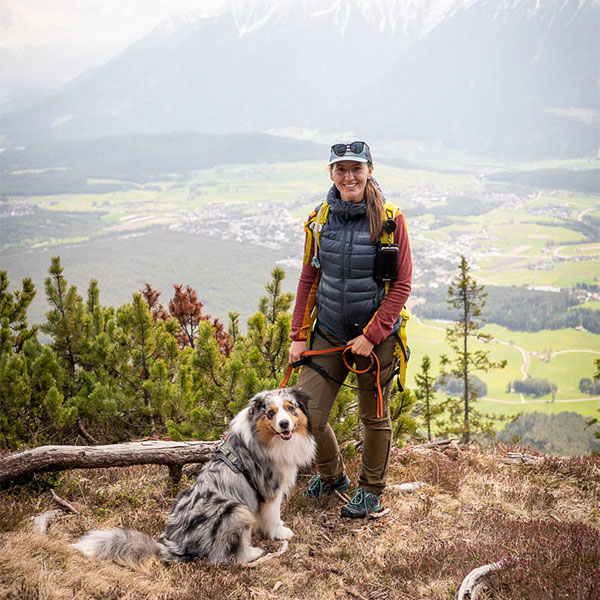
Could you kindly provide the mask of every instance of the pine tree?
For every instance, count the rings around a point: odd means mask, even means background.
[[[48,276],[45,280],[45,286],[46,296],[51,309],[46,315],[47,322],[41,327],[41,331],[51,336],[53,341],[52,346],[59,358],[65,361],[68,371],[70,384],[66,396],[71,397],[77,393],[76,382],[77,369],[80,364],[82,355],[85,349],[85,308],[81,296],[77,294],[77,287],[69,284],[63,274],[63,269],[60,263],[60,257],[52,257]]]
[[[159,399],[164,398],[164,394],[156,394],[156,384],[175,373],[179,356],[175,337],[178,325],[175,319],[154,322],[147,304],[139,293],[135,293],[132,303],[121,306],[117,311],[116,318],[118,329],[116,336],[118,344],[121,349],[121,356],[116,366],[122,387],[129,397],[138,401],[143,399],[143,413],[150,428],[150,435],[158,436],[156,417],[162,410]]]
[[[37,327],[29,327],[27,323],[27,310],[36,293],[30,278],[22,280],[22,291],[8,292],[9,281],[6,272],[0,270],[0,447],[16,449],[24,442],[32,445],[61,440],[61,430],[73,420],[73,411],[65,405],[61,390],[66,379],[66,370],[62,368],[56,355],[50,346],[42,346],[37,339]]]
[[[481,325],[485,320],[481,315],[486,295],[483,286],[478,286],[475,280],[470,274],[470,267],[463,255],[459,267],[459,272],[449,286],[447,302],[451,311],[457,311],[455,324],[446,328],[446,339],[454,354],[453,360],[442,354],[440,361],[442,375],[450,375],[462,378],[464,385],[462,407],[451,398],[447,400],[451,424],[450,431],[462,434],[463,443],[469,443],[472,434],[482,432],[491,433],[493,419],[487,417],[473,408],[477,395],[477,389],[473,386],[469,376],[475,370],[487,371],[496,368],[504,368],[506,361],[495,362],[490,359],[490,352],[486,350],[470,350],[469,341],[489,342],[492,336],[480,332]],[[458,416],[462,413],[462,419]]]
[[[200,439],[217,439],[222,435],[231,419],[246,405],[247,400],[263,388],[250,359],[253,349],[249,349],[245,338],[239,337],[229,356],[223,354],[215,337],[215,327],[205,319],[199,325],[195,348],[186,352],[184,363],[193,377],[193,393],[190,403],[190,409],[186,418],[179,420],[171,419],[166,423],[170,436],[175,439],[195,438]]]
[[[7,272],[0,270],[0,352],[10,350],[4,346],[9,344],[14,352],[20,352],[25,342],[29,339],[35,338],[37,334],[37,326],[29,327],[27,321],[27,311],[36,294],[35,286],[30,278],[23,278],[22,283],[22,289],[11,293],[8,291],[9,283]]]
[[[260,298],[258,311],[248,321],[248,339],[253,349],[258,351],[260,359],[255,362],[259,376],[265,378],[271,377],[270,387],[283,377],[288,363],[288,353],[290,342],[289,336],[291,329],[291,316],[289,312],[294,296],[290,293],[282,293],[282,283],[285,277],[285,271],[277,266],[271,272],[272,279],[264,286],[269,295]],[[267,371],[263,370],[266,365]]]
[[[416,390],[415,395],[419,406],[419,414],[424,421],[427,432],[427,440],[432,441],[432,426],[437,418],[443,413],[443,406],[439,403],[435,403],[435,386],[436,378],[430,374],[431,365],[431,361],[428,355],[424,355],[421,364],[421,371],[415,375]]]
[[[239,313],[231,311],[228,312],[229,323],[227,332],[229,337],[231,346],[233,347],[241,336],[241,333],[239,323]]]
[[[402,391],[394,390],[391,395],[390,400],[390,414],[392,422],[393,432],[393,440],[399,448],[404,444],[404,437],[414,435],[417,425],[412,413],[416,398],[410,390],[406,389]]]
[[[262,389],[273,389],[283,377],[287,362],[291,318],[288,312],[293,296],[281,293],[281,283],[285,276],[283,269],[275,268],[272,272],[272,280],[266,284],[267,296],[260,299],[258,312],[248,320],[248,337],[241,336],[239,325],[239,314],[229,313],[229,330],[227,335],[231,345],[231,351],[227,353],[222,352],[215,324],[205,320],[199,323],[194,350],[188,359],[194,378],[194,394],[189,417],[178,422],[174,418],[167,423],[169,434],[175,439],[194,437],[200,439],[215,439],[221,436],[230,420],[245,406],[249,398]]]

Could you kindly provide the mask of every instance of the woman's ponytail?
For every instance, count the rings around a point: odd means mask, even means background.
[[[367,182],[365,190],[366,202],[366,216],[369,221],[370,233],[372,242],[374,243],[378,241],[381,235],[383,227],[383,223],[384,201],[381,193],[378,188],[370,178]]]

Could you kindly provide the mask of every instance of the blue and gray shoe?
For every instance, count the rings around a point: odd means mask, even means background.
[[[350,484],[350,480],[346,474],[344,474],[337,479],[333,480],[323,480],[319,474],[309,480],[307,488],[302,493],[303,496],[314,499],[319,497],[324,494],[330,494],[335,491],[342,492],[348,488]]]
[[[378,495],[368,492],[361,488],[358,488],[352,492],[351,500],[341,509],[341,516],[348,518],[363,518],[372,513],[378,512],[382,509]]]

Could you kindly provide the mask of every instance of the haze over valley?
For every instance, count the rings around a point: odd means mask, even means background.
[[[486,316],[496,358],[509,360],[507,370],[482,375],[488,391],[481,403],[485,410],[507,414],[536,410],[553,413],[569,410],[594,418],[600,405],[600,395],[580,391],[580,380],[592,377],[600,340],[600,181],[599,2],[595,0],[430,0],[337,0],[328,5],[306,0],[295,2],[216,2],[204,13],[173,14],[125,46],[110,58],[51,90],[34,89],[24,96],[16,83],[6,86],[0,121],[0,262],[14,289],[24,277],[32,277],[38,290],[29,318],[42,323],[47,308],[42,285],[52,256],[60,255],[67,279],[84,294],[90,279],[98,279],[103,304],[122,305],[147,282],[162,293],[160,301],[167,302],[176,283],[193,286],[208,313],[225,321],[229,310],[241,313],[242,326],[255,309],[274,265],[286,268],[285,288],[294,291],[303,251],[303,219],[321,201],[331,183],[326,166],[329,144],[342,138],[368,140],[375,160],[375,175],[388,199],[402,208],[409,226],[415,272],[409,338],[413,352],[408,380],[411,385],[424,353],[437,358],[445,349],[443,328],[450,317],[442,298],[463,254],[470,261],[473,276],[490,291]],[[530,376],[557,382],[557,391],[533,398],[511,390],[510,383]],[[16,50],[4,47],[0,53],[11,74],[19,70]]]

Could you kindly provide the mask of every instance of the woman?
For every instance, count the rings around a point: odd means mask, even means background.
[[[407,231],[403,215],[396,209],[386,221],[385,201],[373,177],[373,163],[369,147],[364,141],[332,145],[329,163],[330,178],[333,182],[326,199],[330,211],[321,229],[315,222],[318,209],[310,215],[306,225],[305,258],[298,285],[291,332],[290,363],[298,362],[307,349],[320,350],[349,344],[357,371],[368,369],[372,350],[380,360],[383,408],[376,401],[376,376],[372,373],[358,374],[359,413],[364,429],[362,467],[357,488],[341,512],[343,517],[362,518],[381,509],[379,497],[385,486],[392,435],[392,428],[388,404],[395,361],[396,334],[400,324],[399,316],[411,290],[412,265]],[[343,492],[350,484],[335,436],[328,420],[334,400],[349,371],[340,352],[311,356],[311,363],[302,368],[297,385],[310,395],[309,407],[313,432],[317,442],[317,462],[320,474],[311,479],[304,495],[312,499],[335,491]],[[375,265],[383,229],[393,233],[393,241],[398,246],[397,265],[393,265],[394,276],[386,291],[386,283],[375,278]],[[316,307],[316,321],[313,328],[312,317]],[[320,229],[317,245],[314,232]]]

